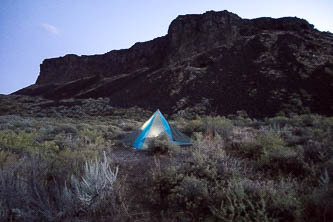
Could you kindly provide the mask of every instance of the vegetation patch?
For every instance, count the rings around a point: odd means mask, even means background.
[[[194,119],[186,119],[174,116],[174,124],[192,138],[192,147],[182,147],[170,142],[168,136],[163,134],[150,140],[147,152],[134,150],[121,144],[121,136],[142,125],[137,110],[133,108],[124,112],[120,109],[113,110],[113,115],[104,117],[71,118],[6,115],[0,116],[0,221],[131,221],[135,220],[150,221],[332,221],[333,139],[332,135],[333,123],[332,118],[315,115],[294,115],[289,117],[281,116],[260,120],[252,119],[243,113],[231,117],[211,116],[199,116]],[[151,112],[143,111],[148,117]]]

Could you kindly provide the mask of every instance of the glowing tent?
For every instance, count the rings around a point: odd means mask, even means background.
[[[159,110],[157,110],[141,127],[140,129],[133,133],[136,135],[134,141],[132,138],[131,144],[134,148],[139,149],[146,149],[148,146],[149,141],[155,137],[159,136],[160,134],[165,133],[167,134],[171,142],[172,142],[178,145],[191,145],[190,140],[190,138],[189,138],[174,127],[170,125],[169,124],[165,118]]]

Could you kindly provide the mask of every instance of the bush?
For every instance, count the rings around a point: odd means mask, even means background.
[[[185,176],[177,186],[170,190],[170,194],[168,197],[169,202],[173,204],[175,207],[182,206],[182,207],[190,217],[195,218],[203,214],[207,213],[208,210],[207,207],[209,199],[209,194],[207,181],[198,178],[194,176]]]
[[[71,175],[75,175],[79,176],[81,173],[82,169],[84,166],[86,161],[88,161],[96,159],[99,153],[93,150],[86,149],[82,149],[80,150],[64,150],[59,152],[55,158],[48,162],[48,166],[47,170],[48,176],[51,180],[55,179],[59,182],[63,183],[67,180],[70,180],[71,176]]]
[[[216,116],[218,117],[212,117],[208,116],[203,119],[205,131],[208,134],[214,135],[217,133],[225,139],[226,139],[231,135],[232,131],[233,125],[231,121],[224,117]]]
[[[3,150],[0,149],[0,169],[11,165],[15,165],[18,160],[18,155],[15,154],[11,152]]]
[[[45,170],[48,166],[43,160],[31,158],[27,158],[23,161],[20,161],[15,168],[8,168],[0,170],[0,221],[63,221],[65,220],[72,221],[79,218],[93,218],[97,220],[104,218],[119,218],[122,209],[118,205],[116,182],[118,171],[117,167],[114,172],[110,167],[109,163],[104,152],[104,160],[86,161],[82,177],[72,176],[70,186],[62,185],[55,180],[49,182],[45,181]]]
[[[153,154],[165,154],[174,152],[178,150],[179,150],[179,145],[178,147],[175,143],[171,142],[169,136],[165,133],[161,133],[161,134],[154,138],[149,138],[145,139],[150,141],[146,141],[148,142],[148,146],[147,151]]]
[[[333,148],[329,147],[328,144],[321,142],[310,140],[303,146],[304,148],[304,153],[306,162],[307,161],[315,164],[318,163],[322,163],[330,159],[333,155]]]
[[[246,111],[242,110],[244,111],[240,110],[242,111],[237,111],[237,115],[233,114],[228,115],[228,118],[232,120],[232,123],[236,126],[248,126],[252,124],[253,124],[253,122],[248,116],[246,112]]]
[[[95,128],[96,129],[92,129],[88,127],[84,126],[80,133],[80,136],[84,143],[87,144],[91,145],[95,145],[97,146],[102,144],[105,142],[104,138],[103,133]]]
[[[18,154],[22,155],[23,154],[36,155],[46,159],[54,157],[59,150],[59,148],[54,141],[45,141],[41,143],[37,142],[35,135],[31,133],[26,133],[22,131],[16,132],[9,130],[4,131],[0,131],[0,145],[4,150],[12,152]]]
[[[289,124],[290,121],[289,118],[288,118],[284,116],[275,116],[277,117],[273,117],[266,120],[267,123],[271,125],[277,125],[281,127],[283,127]]]
[[[2,221],[17,221],[59,221],[64,217],[73,212],[73,203],[69,196],[65,194],[65,190],[54,182],[48,184],[44,179],[44,171],[46,166],[44,162],[36,159],[27,157],[24,161],[20,161],[14,169],[13,167],[0,170],[0,198],[3,202],[3,208],[6,213],[2,215]]]
[[[187,134],[191,134],[191,135],[195,132],[201,132],[207,134],[211,136],[216,136],[214,135],[218,134],[223,137],[222,138],[226,139],[231,135],[233,127],[232,121],[224,117],[218,116],[214,117],[208,116],[206,116],[202,118],[198,117],[197,119],[189,121],[184,130]]]
[[[285,150],[285,143],[282,139],[278,134],[262,134],[264,135],[259,135],[254,142],[250,143],[242,144],[239,151],[242,154],[246,157],[252,158],[256,160],[265,161],[269,161],[269,158],[271,154],[275,152],[279,152],[281,150]]]
[[[113,171],[110,166],[104,151],[104,158],[103,162],[99,162],[97,159],[94,161],[86,161],[84,168],[83,176],[79,179],[73,175],[71,179],[71,184],[75,189],[74,195],[79,204],[82,210],[86,212],[98,213],[99,209],[104,208],[103,204],[107,204],[109,211],[115,214],[116,209],[116,194],[114,185],[117,178],[118,172],[118,168]]]
[[[328,190],[320,188],[315,189],[307,201],[307,204],[304,216],[306,218],[311,218],[311,221],[332,221],[333,219],[333,188],[331,185]]]
[[[311,164],[306,161],[304,155],[304,150],[302,146],[290,147],[286,144],[278,134],[264,134],[258,136],[254,142],[248,143],[239,143],[231,144],[231,147],[227,148],[235,155],[242,156],[250,159],[255,160],[255,167],[259,170],[266,170],[270,171],[272,176],[280,176],[280,173],[284,173],[287,174],[291,173],[296,176],[305,177],[313,176],[314,174]]]
[[[327,169],[325,169],[323,174],[319,177],[318,181],[320,186],[314,189],[312,193],[309,195],[306,206],[305,211],[305,216],[312,218],[312,221],[332,221],[333,219],[333,187],[331,179],[328,173]]]
[[[287,124],[283,125],[283,128],[280,124],[274,123],[267,126],[261,126],[260,128],[260,132],[264,134],[277,134],[284,138],[292,136],[292,132],[293,128],[288,125]]]
[[[189,160],[183,164],[177,167],[172,167],[154,176],[154,190],[159,194],[160,200],[155,202],[161,204],[161,209],[173,212],[172,216],[168,219],[187,221],[202,221],[206,220],[213,221],[263,221],[282,220],[291,221],[297,218],[302,207],[297,194],[297,184],[293,181],[288,181],[280,180],[280,182],[268,181],[249,180],[246,176],[254,176],[247,173],[250,171],[236,169],[229,166],[234,164],[232,159],[225,157],[221,159],[212,159],[203,153],[195,152]]]
[[[202,121],[202,120],[199,116],[197,119],[191,120],[187,123],[184,129],[184,131],[185,133],[190,135],[195,132],[202,132],[204,131],[204,127]]]
[[[217,219],[224,221],[270,221],[274,218],[270,218],[267,208],[268,203],[266,201],[263,195],[259,194],[261,193],[246,192],[241,184],[237,183],[230,183],[225,187],[223,187],[217,196],[216,202],[210,205],[210,210],[213,216]]]

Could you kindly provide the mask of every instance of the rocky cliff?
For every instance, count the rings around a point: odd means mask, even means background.
[[[208,111],[213,111],[222,114],[234,113],[238,110],[246,110],[250,116],[262,117],[282,112],[315,112],[329,115],[333,114],[333,34],[326,32],[320,32],[305,20],[291,17],[275,19],[270,18],[244,19],[227,11],[216,12],[210,11],[200,15],[180,15],[171,23],[167,35],[147,42],[137,43],[128,49],[111,51],[102,55],[85,56],[67,55],[63,57],[44,60],[40,67],[40,73],[35,84],[16,92],[16,94],[37,95],[50,99],[102,97],[110,97],[111,104],[126,107],[135,105],[153,109],[159,108],[170,113],[195,107]]]

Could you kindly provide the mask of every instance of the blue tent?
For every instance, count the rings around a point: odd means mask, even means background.
[[[149,139],[156,137],[162,133],[166,133],[169,137],[170,141],[178,145],[191,145],[190,140],[190,139],[174,127],[169,125],[169,124],[165,118],[159,110],[157,110],[141,127],[138,132],[137,131],[138,135],[132,144],[133,147],[137,149],[143,149],[147,148]]]

